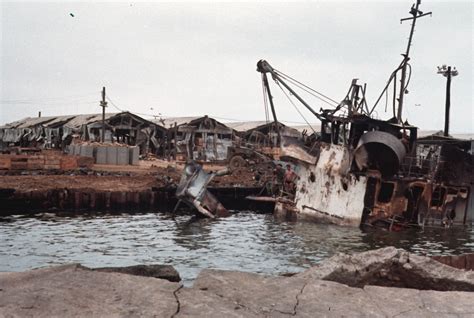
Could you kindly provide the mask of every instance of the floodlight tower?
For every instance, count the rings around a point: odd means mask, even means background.
[[[451,79],[451,78],[458,75],[459,73],[456,69],[455,67],[447,66],[445,64],[440,67],[440,66],[436,67],[438,68],[438,74],[442,74],[443,76],[447,78],[446,93],[445,114],[445,119],[444,136],[449,136],[449,130],[450,102]]]

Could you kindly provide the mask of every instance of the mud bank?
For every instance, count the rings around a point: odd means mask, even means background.
[[[53,210],[73,212],[96,211],[113,212],[164,211],[171,211],[178,201],[175,196],[176,184],[180,176],[180,170],[162,168],[152,172],[142,172],[78,171],[55,174],[45,171],[30,172],[22,174],[18,172],[0,175],[0,215],[19,214],[29,214],[41,211],[48,211]],[[261,193],[263,186],[262,182],[255,181],[251,171],[241,171],[235,175],[218,178],[211,184],[210,190],[228,209],[245,209],[254,208],[244,197]]]
[[[249,273],[215,270],[203,270],[191,288],[184,287],[179,283],[152,277],[140,277],[122,273],[97,271],[73,264],[18,273],[0,273],[0,314],[4,315],[45,317],[56,316],[89,316],[200,317],[313,317],[317,316],[338,317],[392,317],[400,315],[411,317],[469,317],[474,315],[472,304],[474,300],[474,273],[447,266],[429,258],[418,256],[392,247],[349,256],[338,255],[302,273],[291,276],[265,276]],[[393,269],[394,263],[404,267],[406,272],[418,278],[410,286],[406,285],[409,280],[401,278],[397,281],[400,287],[390,287],[397,274]],[[349,277],[353,276],[373,279],[359,279],[356,284],[352,278],[344,282],[336,282],[330,277]],[[434,281],[441,284],[430,285]]]

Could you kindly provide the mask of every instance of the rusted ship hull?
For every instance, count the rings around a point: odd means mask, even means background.
[[[283,73],[275,69],[265,60],[257,62],[257,71],[261,73],[265,96],[264,103],[270,105],[275,124],[278,123],[267,73],[278,86],[289,91],[288,100],[296,107],[290,97],[294,97],[321,122],[320,132],[314,131],[314,137],[310,144],[296,145],[286,145],[280,133],[281,157],[296,163],[298,177],[295,193],[285,194],[291,201],[276,199],[275,214],[298,219],[312,219],[344,225],[381,225],[394,230],[404,226],[437,226],[446,227],[471,224],[474,218],[474,149],[472,141],[458,140],[449,137],[447,129],[449,125],[449,114],[446,115],[444,137],[425,140],[417,138],[417,128],[402,120],[404,95],[408,93],[407,71],[411,60],[409,54],[417,19],[432,13],[418,10],[422,1],[417,0],[408,13],[412,16],[400,20],[412,22],[406,51],[401,62],[391,74],[385,87],[372,107],[367,104],[366,85],[359,85],[355,78],[345,98],[338,102]],[[386,120],[376,118],[374,111],[378,103],[393,83],[392,101],[393,117]],[[292,85],[330,105],[333,108],[315,110],[293,89]],[[399,73],[400,85],[396,84]]]
[[[350,169],[354,167],[354,156],[346,147],[330,144],[321,145],[318,161],[314,164],[300,162],[297,167],[298,179],[294,201],[276,200],[275,215],[293,219],[298,219],[352,226],[380,226],[395,230],[401,227],[416,226],[446,227],[471,225],[474,219],[474,208],[473,187],[467,180],[474,180],[474,176],[469,165],[464,168],[457,168],[462,177],[453,176],[442,178],[442,174],[453,170],[443,156],[437,158],[437,164],[418,157],[415,164],[402,166],[395,176],[384,178],[378,170],[368,170],[362,173]],[[420,174],[424,164],[431,166],[433,178],[429,178],[426,174]],[[415,161],[412,157],[404,158],[404,162]],[[414,171],[405,171],[410,168]],[[443,166],[438,162],[444,162]]]

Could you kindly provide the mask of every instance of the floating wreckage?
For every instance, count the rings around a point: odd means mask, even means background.
[[[266,94],[265,107],[270,106],[274,121],[278,122],[267,74],[271,77],[296,108],[290,96],[295,98],[321,121],[321,131],[314,133],[316,141],[308,145],[289,144],[280,136],[281,158],[295,163],[298,177],[293,195],[269,197],[254,197],[249,199],[260,201],[275,201],[275,214],[297,219],[311,219],[344,225],[361,226],[381,226],[394,230],[407,226],[444,226],[471,224],[474,217],[473,179],[474,181],[472,141],[460,141],[449,137],[435,141],[417,140],[417,128],[402,120],[403,98],[407,91],[407,69],[409,65],[409,53],[416,20],[424,15],[419,9],[420,0],[410,10],[412,17],[401,20],[412,20],[409,42],[401,63],[390,76],[388,82],[374,106],[369,108],[365,96],[366,86],[357,85],[357,80],[353,80],[348,93],[343,101],[339,103],[277,70],[264,60],[258,62],[257,71],[261,73],[263,89]],[[373,114],[376,105],[393,84],[393,118],[386,120],[374,119]],[[316,112],[288,83],[335,107]],[[397,76],[401,78],[397,97]]]
[[[179,200],[175,208],[175,211],[181,202],[183,202],[197,210],[202,215],[211,218],[228,216],[229,214],[228,210],[218,201],[214,195],[207,190],[207,186],[214,177],[229,174],[229,169],[224,169],[216,172],[210,173],[205,172],[199,164],[194,161],[191,161],[186,164],[176,191],[176,195]]]

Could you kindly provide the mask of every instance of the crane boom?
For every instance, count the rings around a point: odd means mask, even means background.
[[[298,95],[282,78],[273,68],[266,60],[260,60],[257,64],[257,71],[263,74],[270,73],[275,81],[277,81],[280,83],[294,96],[313,114],[320,120],[322,120],[321,115],[317,112]],[[268,94],[270,92],[268,81],[266,76],[264,76],[264,84],[266,87]],[[274,112],[274,109],[272,99],[270,94],[269,98],[270,97],[272,112]],[[276,120],[275,114],[274,119]]]

